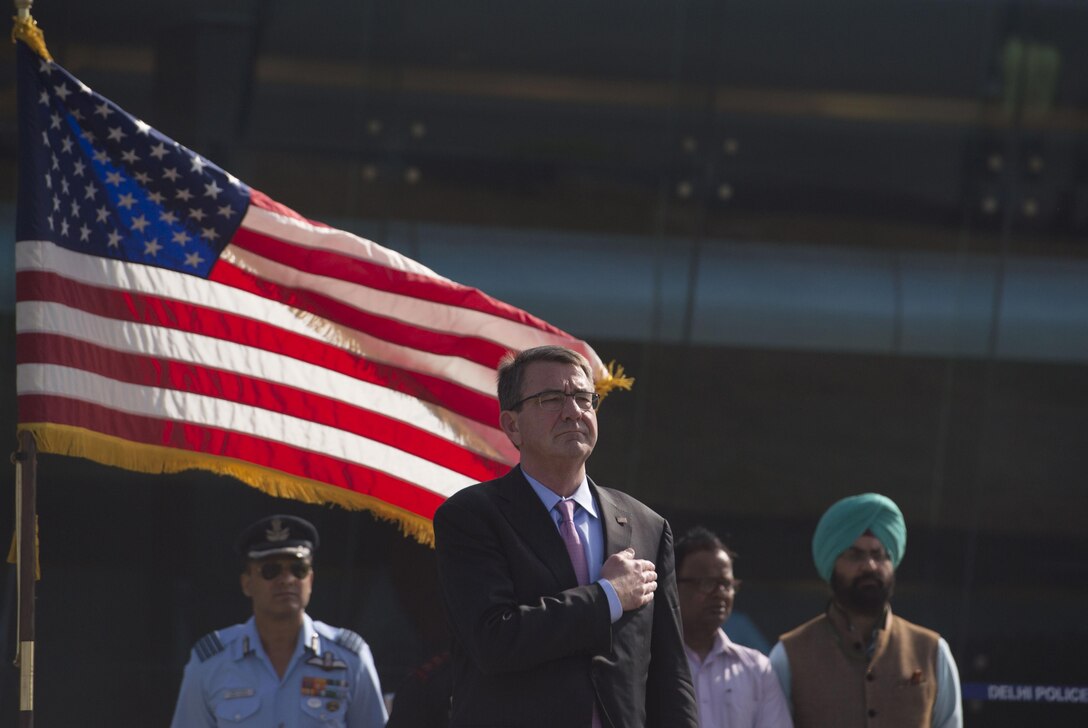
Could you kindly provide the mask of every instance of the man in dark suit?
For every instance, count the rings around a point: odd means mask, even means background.
[[[506,358],[499,368],[500,425],[520,452],[521,464],[502,478],[468,487],[448,499],[437,511],[434,521],[439,579],[451,628],[454,682],[450,728],[477,726],[604,728],[698,728],[693,688],[682,643],[670,528],[663,518],[625,493],[597,486],[586,477],[585,464],[597,441],[597,398],[589,363],[578,353],[549,345]]]

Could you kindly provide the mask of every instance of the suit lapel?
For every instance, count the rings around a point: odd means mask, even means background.
[[[515,467],[503,479],[499,504],[512,529],[549,569],[562,589],[577,584],[577,579],[562,539],[555,524],[519,468]]]
[[[629,547],[632,540],[632,533],[629,513],[615,500],[609,492],[600,488],[590,479],[590,485],[600,507],[600,516],[603,527],[605,540],[604,559]]]

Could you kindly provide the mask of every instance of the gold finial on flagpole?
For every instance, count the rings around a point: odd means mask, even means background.
[[[13,43],[19,40],[23,42],[36,53],[47,61],[53,60],[45,44],[43,33],[30,13],[34,0],[13,0],[16,10],[15,23],[12,30],[12,39]]]

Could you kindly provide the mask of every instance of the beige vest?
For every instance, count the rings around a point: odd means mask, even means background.
[[[795,728],[930,728],[937,689],[936,664],[939,634],[894,616],[888,611],[884,628],[879,630],[872,659],[867,660],[863,637],[852,634],[841,610],[832,605],[827,612],[781,637],[790,665],[792,702]]]

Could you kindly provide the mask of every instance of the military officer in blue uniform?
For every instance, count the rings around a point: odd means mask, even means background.
[[[252,601],[253,615],[247,622],[210,633],[196,643],[184,673],[172,723],[173,728],[194,728],[218,726],[289,728],[344,726],[350,728],[377,728],[386,724],[387,715],[371,651],[359,634],[314,620],[305,612],[313,587],[313,556],[318,544],[318,533],[311,523],[293,516],[279,515],[259,520],[242,532],[236,547],[243,559],[240,588]]]

